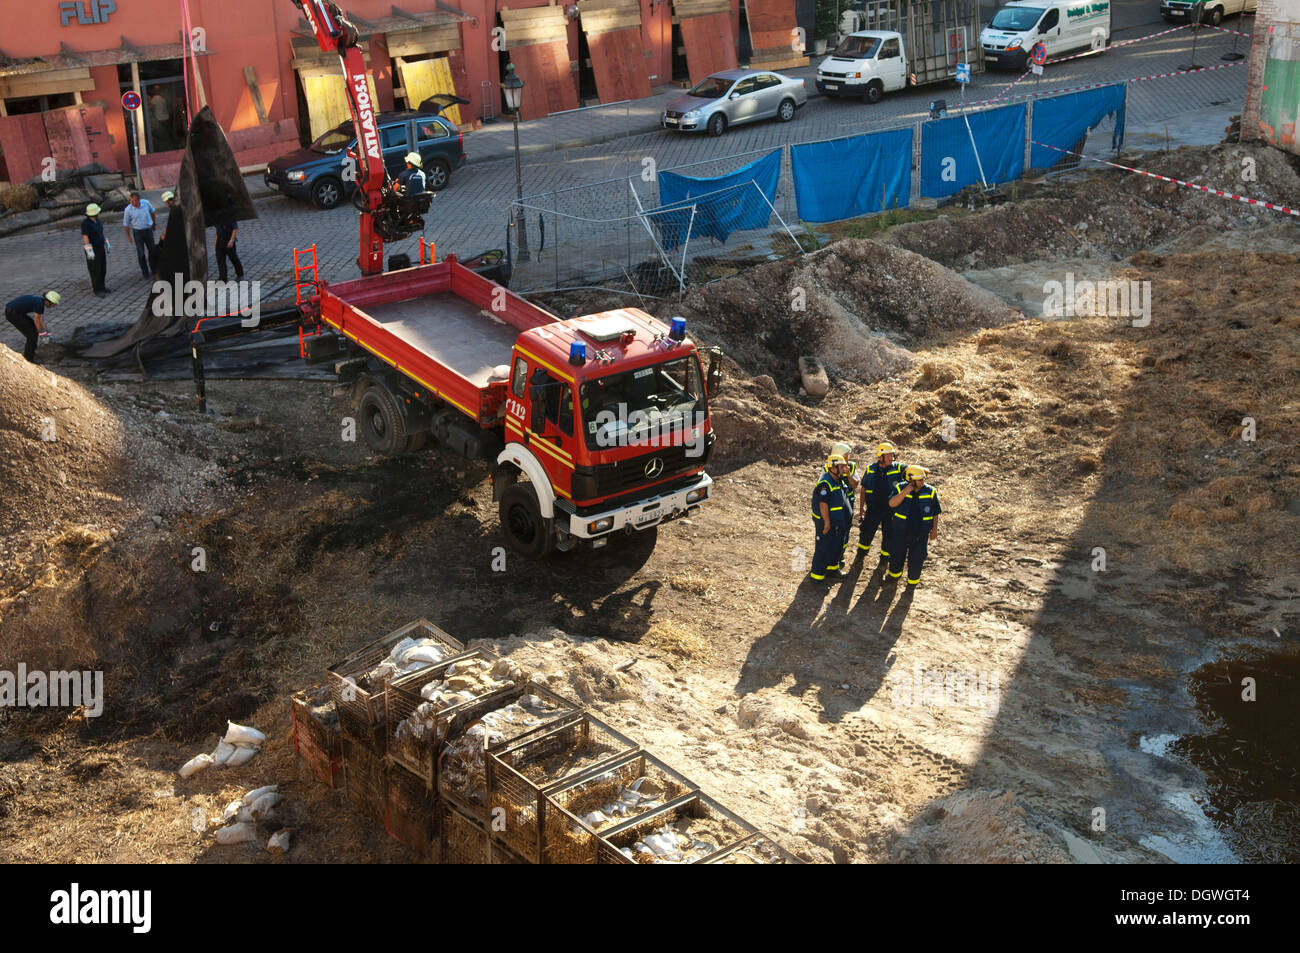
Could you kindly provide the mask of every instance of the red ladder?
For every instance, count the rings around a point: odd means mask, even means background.
[[[308,301],[319,292],[319,284],[317,274],[317,247],[314,243],[309,249],[303,250],[294,249],[294,273],[295,301],[301,310],[304,301]],[[305,332],[301,321],[298,328],[301,358],[306,358],[305,337],[319,335],[321,331],[318,315],[313,331]],[[303,289],[309,289],[305,295]],[[304,278],[304,274],[311,277]]]

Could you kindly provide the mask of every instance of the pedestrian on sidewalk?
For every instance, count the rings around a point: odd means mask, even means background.
[[[25,337],[24,357],[28,362],[35,363],[35,353],[40,335],[46,334],[44,322],[44,312],[48,306],[57,306],[62,298],[58,292],[49,290],[43,296],[33,295],[23,295],[10,301],[5,307],[5,318]]]
[[[158,240],[158,244],[160,247],[165,243],[169,227],[173,216],[172,213],[179,209],[179,203],[175,200],[175,195],[171,190],[162,192],[161,199],[167,207],[168,213],[167,221]]]
[[[111,244],[106,237],[99,216],[102,208],[96,203],[89,203],[86,208],[86,215],[81,225],[81,236],[93,293],[97,297],[102,297],[112,290],[106,287],[105,282],[108,253],[111,249]]]
[[[219,220],[216,225],[216,233],[215,246],[219,280],[227,281],[227,258],[234,266],[237,280],[241,280],[245,272],[237,253],[238,222],[232,218],[226,217]]]
[[[142,276],[146,279],[151,278],[156,251],[153,232],[156,225],[156,217],[154,208],[148,200],[142,200],[137,190],[129,193],[130,204],[124,210],[123,225],[129,239],[134,244]]]

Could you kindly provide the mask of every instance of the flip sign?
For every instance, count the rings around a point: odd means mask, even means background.
[[[956,82],[964,84],[969,83],[971,79],[970,63],[958,63],[956,66]]]

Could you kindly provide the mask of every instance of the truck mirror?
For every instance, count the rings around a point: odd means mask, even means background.
[[[711,396],[720,390],[723,372],[722,365],[722,359],[723,355],[720,349],[714,348],[710,350],[710,360],[707,372],[707,393]]]

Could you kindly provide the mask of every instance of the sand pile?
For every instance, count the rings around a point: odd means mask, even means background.
[[[708,342],[721,344],[726,352],[752,372],[768,372],[783,391],[798,388],[797,358],[802,355],[816,355],[832,376],[861,381],[879,380],[904,370],[911,364],[911,348],[924,339],[950,330],[997,326],[1017,319],[1020,314],[935,262],[898,247],[862,239],[849,239],[800,258],[763,265],[742,277],[726,279],[689,292],[680,308]]]
[[[5,535],[30,528],[48,532],[69,521],[94,520],[99,507],[116,499],[104,490],[120,478],[125,459],[125,436],[120,419],[84,387],[45,368],[26,362],[21,355],[0,343],[0,486],[4,486],[5,504],[0,510],[0,534]]]
[[[1070,863],[1070,856],[1067,850],[1048,834],[1034,825],[1012,792],[999,793],[977,789],[960,792],[935,802],[917,818],[911,827],[894,845],[894,860],[908,863]]]

